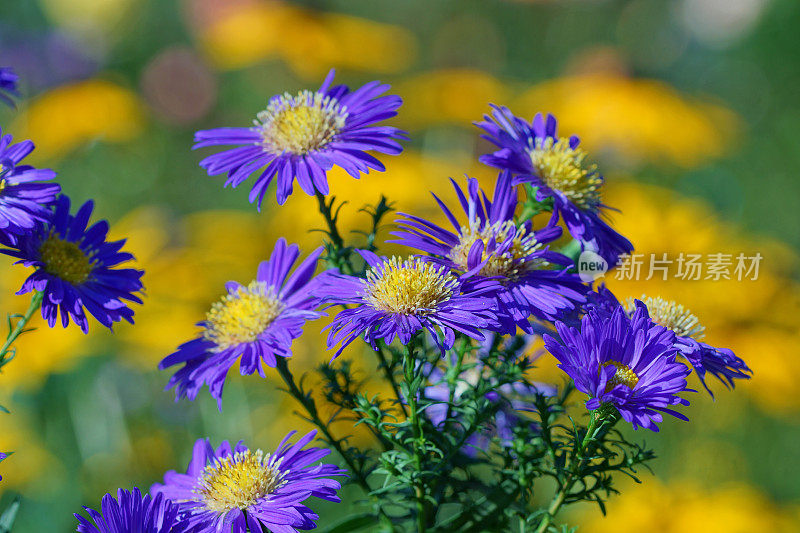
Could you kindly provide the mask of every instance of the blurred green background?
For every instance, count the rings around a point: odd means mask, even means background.
[[[800,4],[795,0],[558,1],[420,0],[354,0],[290,2],[259,0],[32,0],[0,2],[0,65],[14,67],[22,77],[22,97],[16,110],[0,110],[2,132],[35,141],[34,163],[56,169],[64,191],[78,201],[95,198],[97,216],[110,219],[115,237],[126,237],[145,275],[146,302],[137,310],[137,326],[120,325],[114,335],[93,324],[91,334],[42,328],[20,339],[17,357],[0,377],[0,403],[13,411],[0,417],[0,449],[17,451],[1,465],[0,508],[19,492],[25,496],[15,532],[72,531],[80,505],[98,506],[101,495],[118,487],[148,487],[168,470],[185,468],[194,438],[242,440],[268,450],[291,428],[306,428],[271,379],[234,377],[226,387],[223,414],[206,393],[195,402],[173,402],[173,393],[163,391],[169,374],[155,370],[159,360],[196,333],[195,325],[231,278],[247,283],[280,234],[310,249],[319,237],[313,201],[298,191],[280,210],[271,202],[259,214],[247,201],[248,187],[222,190],[222,178],[209,178],[197,164],[204,154],[190,151],[195,129],[247,125],[274,93],[317,87],[330,67],[337,67],[339,81],[353,85],[377,78],[390,83],[406,102],[395,123],[411,132],[407,152],[386,162],[388,172],[354,180],[334,172],[331,191],[349,202],[342,221],[349,230],[367,222],[356,210],[385,192],[402,210],[434,213],[426,189],[449,195],[447,177],[470,173],[490,184],[493,173],[476,162],[487,149],[473,125],[494,101],[524,116],[551,111],[559,117],[562,134],[578,134],[608,179],[607,203],[622,210],[613,221],[641,253],[760,253],[764,256],[758,281],[609,281],[621,296],[659,293],[687,304],[708,327],[708,341],[733,349],[755,369],[754,379],[729,392],[716,385],[716,401],[698,393],[687,412],[693,422],[665,421],[660,434],[635,434],[656,447],[660,457],[643,487],[624,484],[604,520],[595,508],[577,509],[570,518],[585,531],[800,531],[800,394],[798,252],[800,245],[800,97]],[[298,344],[292,364],[297,373],[327,359],[316,324]],[[0,302],[3,312],[21,312],[28,303],[13,295],[26,273],[4,260]],[[344,505],[315,504],[325,524],[358,506],[356,490],[347,490]],[[542,361],[542,379],[561,379],[550,361]],[[361,373],[369,377],[374,366],[364,361]]]

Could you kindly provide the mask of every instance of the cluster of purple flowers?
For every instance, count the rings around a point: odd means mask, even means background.
[[[178,367],[167,385],[176,389],[176,397],[194,400],[205,385],[220,406],[227,373],[238,362],[241,374],[266,376],[269,368],[283,368],[306,323],[340,307],[328,326],[327,345],[335,358],[360,336],[376,351],[382,343],[408,345],[415,339],[450,358],[458,335],[490,352],[496,335],[543,335],[546,348],[586,398],[586,408],[596,413],[613,410],[633,426],[657,430],[664,413],[686,420],[674,407],[687,404],[688,378],[693,368],[704,384],[707,372],[729,386],[751,372],[731,351],[704,344],[696,317],[677,304],[646,296],[623,305],[604,287],[584,283],[575,271],[573,258],[558,250],[563,225],[582,250],[592,250],[612,265],[633,246],[603,219],[602,176],[575,137],[558,137],[555,117],[538,115],[529,123],[497,106],[477,125],[498,149],[480,160],[499,170],[493,193],[487,195],[471,177],[464,188],[452,180],[459,210],[433,196],[451,227],[444,227],[416,215],[400,213],[393,241],[414,250],[410,257],[382,257],[368,250],[357,250],[365,266],[348,274],[334,269],[315,274],[324,250],[320,247],[298,263],[300,247],[280,239],[249,283],[229,282],[221,299],[212,305],[194,338],[161,361],[160,368]],[[314,528],[319,517],[305,503],[311,496],[336,502],[342,468],[319,462],[330,450],[304,447],[316,436],[311,432],[292,445],[290,432],[273,455],[224,441],[216,450],[206,438],[197,441],[186,473],[170,472],[144,496],[138,489],[104,497],[100,512],[87,509],[89,519],[77,514],[80,532],[292,532]],[[368,152],[399,155],[405,132],[380,123],[396,115],[402,99],[385,94],[389,87],[373,81],[355,90],[333,83],[333,70],[318,90],[274,96],[251,126],[197,131],[195,147],[232,146],[199,162],[209,175],[227,174],[226,184],[235,187],[257,173],[249,199],[260,206],[271,183],[275,181],[278,204],[284,204],[296,181],[305,193],[321,197],[329,193],[327,172],[337,165],[355,178],[385,166]],[[91,202],[70,215],[70,202],[51,181],[55,173],[19,164],[34,147],[29,141],[14,146],[7,135],[0,145],[0,224],[5,253],[36,269],[19,292],[43,292],[42,313],[52,327],[60,313],[64,326],[71,320],[87,331],[86,311],[107,326],[133,315],[125,301],[139,302],[140,270],[114,268],[132,257],[121,251],[123,242],[106,242],[107,223],[90,224]],[[500,384],[487,398],[499,406],[495,420],[467,443],[472,449],[487,447],[491,438],[507,444],[516,425],[530,422],[522,413],[531,410],[530,397],[555,395],[555,387],[539,384]],[[459,391],[434,367],[419,396],[430,402],[425,414],[434,427],[441,427]],[[524,188],[541,208],[551,205],[551,217],[543,222],[521,216],[519,194]],[[485,378],[481,353],[468,372],[455,378],[458,383]],[[0,69],[0,84],[12,78]]]
[[[425,334],[443,354],[452,348],[458,333],[482,342],[488,334],[547,333],[547,345],[569,375],[590,395],[587,405],[591,410],[604,403],[614,404],[633,425],[655,428],[653,411],[674,413],[663,406],[686,402],[676,395],[686,390],[686,381],[675,378],[685,366],[675,362],[678,356],[685,358],[703,379],[707,371],[732,387],[734,379],[748,377],[749,368],[728,350],[711,347],[676,326],[648,314],[645,301],[637,301],[634,309],[624,310],[604,287],[594,288],[575,273],[574,259],[552,248],[562,236],[561,221],[582,250],[593,250],[613,266],[621,254],[632,251],[632,244],[601,218],[607,207],[602,202],[603,177],[581,147],[578,137],[558,137],[555,117],[538,115],[530,122],[513,115],[507,108],[496,106],[477,125],[498,149],[480,160],[500,170],[492,196],[487,195],[471,177],[463,189],[453,180],[456,198],[464,215],[460,219],[442,198],[433,197],[452,226],[451,230],[413,214],[401,213],[394,241],[417,251],[410,258],[381,257],[367,250],[358,251],[366,266],[362,276],[331,270],[312,277],[319,249],[302,264],[285,287],[283,282],[298,252],[295,246],[282,264],[286,244],[280,241],[271,260],[262,264],[253,285],[228,284],[228,294],[210,310],[207,320],[199,324],[204,333],[162,361],[161,367],[183,364],[170,381],[179,396],[193,398],[204,383],[220,402],[226,372],[238,359],[242,374],[263,373],[262,362],[273,367],[277,357],[288,357],[305,321],[321,316],[318,306],[343,307],[328,326],[328,348],[336,348],[333,358],[360,336],[376,350],[379,342],[408,344],[415,335]],[[365,151],[399,154],[404,132],[377,123],[395,115],[401,98],[382,95],[389,87],[374,81],[354,91],[344,86],[332,87],[333,70],[317,92],[274,96],[251,128],[226,128],[197,132],[195,148],[217,145],[241,145],[207,157],[200,163],[211,175],[226,173],[233,187],[261,168],[250,198],[260,202],[269,183],[277,176],[277,200],[282,204],[291,192],[294,178],[308,194],[328,194],[326,171],[338,164],[357,179],[362,171],[385,168]],[[552,215],[541,225],[519,217],[519,185],[530,185],[534,195],[529,201],[552,201]],[[637,353],[615,353],[626,345]]]

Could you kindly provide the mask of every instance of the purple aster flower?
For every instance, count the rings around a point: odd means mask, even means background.
[[[122,489],[118,490],[116,500],[111,493],[105,495],[102,499],[100,512],[90,508],[84,507],[90,519],[78,514],[73,515],[80,521],[77,529],[78,533],[181,533],[190,531],[178,523],[178,508],[160,494],[153,498],[149,495],[143,495],[138,488],[134,488],[133,493]]]
[[[366,151],[395,155],[403,151],[397,140],[405,138],[405,133],[395,128],[376,124],[396,115],[402,101],[399,96],[383,95],[390,87],[373,81],[351,92],[346,85],[331,86],[335,73],[332,69],[318,91],[301,91],[294,96],[287,93],[271,98],[266,109],[258,114],[252,127],[221,128],[199,131],[195,135],[195,149],[208,146],[233,145],[238,146],[205,158],[200,164],[210,175],[227,174],[226,186],[236,187],[254,173],[259,173],[250,194],[250,203],[257,202],[259,207],[271,182],[277,177],[277,201],[282,205],[292,192],[295,177],[305,193],[327,195],[329,191],[326,174],[333,166],[339,166],[356,179],[371,169],[386,170],[382,163]]]
[[[341,483],[330,476],[344,476],[346,471],[332,464],[316,463],[331,452],[326,449],[318,448],[302,449],[315,438],[316,431],[310,432],[293,445],[287,441],[295,434],[294,430],[284,438],[274,454],[249,449],[240,442],[233,447],[225,440],[215,451],[208,439],[200,439],[195,444],[191,461],[185,474],[170,471],[166,473],[163,484],[153,485],[151,492],[163,495],[176,503],[183,521],[193,533],[237,533],[269,531],[276,533],[289,533],[314,528],[319,516],[303,503],[311,496],[334,502],[340,502],[337,492]]]
[[[552,396],[558,391],[555,386],[543,383],[516,382],[496,385],[494,390],[487,395],[487,399],[500,405],[494,419],[484,430],[475,433],[467,440],[463,451],[470,456],[474,455],[478,449],[487,450],[492,438],[497,437],[502,446],[511,446],[514,428],[524,421],[528,421],[533,430],[539,426],[525,417],[522,413],[535,411],[532,401],[537,395]],[[429,400],[436,402],[426,407],[424,411],[434,427],[443,429],[448,410],[448,403],[451,399],[451,390],[444,372],[437,368],[430,372],[430,385],[422,389],[421,395]],[[487,339],[481,342],[481,347],[477,354],[477,361],[467,365],[467,369],[461,372],[452,393],[452,400],[457,404],[461,401],[469,386],[473,386],[480,381],[487,379],[482,360],[488,353],[493,340],[493,335],[487,335]],[[520,352],[525,353],[537,336],[529,335],[526,339],[526,344]]]
[[[341,343],[333,358],[338,356],[344,348],[361,335],[377,351],[377,339],[383,339],[388,345],[397,337],[403,345],[409,343],[414,334],[423,330],[429,332],[442,352],[453,347],[456,331],[479,340],[485,338],[480,330],[497,321],[493,306],[493,293],[498,286],[491,282],[473,282],[467,287],[462,279],[450,273],[448,268],[431,263],[420,258],[382,258],[369,251],[358,250],[369,268],[365,279],[331,272],[326,275],[321,283],[320,292],[331,305],[352,304],[357,306],[340,311],[329,326],[328,349]]]
[[[291,343],[301,335],[304,324],[324,314],[314,310],[321,300],[311,294],[319,279],[312,279],[322,248],[316,250],[300,263],[290,276],[289,272],[299,257],[299,247],[294,244],[289,247],[282,237],[277,242],[269,260],[260,264],[254,281],[247,285],[231,282],[226,284],[227,294],[211,308],[204,321],[198,324],[203,330],[199,337],[182,345],[159,364],[161,370],[175,365],[184,364],[169,381],[168,388],[176,386],[176,399],[186,396],[193,401],[203,385],[208,385],[212,396],[217,399],[220,408],[226,375],[235,362],[239,360],[241,375],[250,375],[256,372],[265,377],[263,364],[274,368],[278,357],[291,357]]]
[[[17,87],[19,77],[11,67],[0,67],[0,100],[12,107],[15,107],[11,96],[19,97],[19,93]]]
[[[93,201],[86,202],[74,215],[70,215],[70,199],[62,194],[56,201],[53,218],[45,222],[38,222],[30,233],[19,236],[13,246],[0,252],[20,259],[17,263],[36,268],[16,294],[23,294],[33,291],[43,292],[42,316],[52,328],[60,311],[63,328],[69,324],[70,318],[85,333],[89,331],[86,310],[107,328],[122,319],[132,323],[134,313],[125,300],[142,304],[141,300],[134,294],[142,290],[141,277],[144,271],[128,268],[113,268],[135,258],[129,253],[121,251],[125,240],[106,242],[109,224],[104,220],[88,226],[93,207]]]
[[[494,106],[490,115],[485,115],[485,120],[475,124],[487,132],[481,136],[500,148],[493,153],[482,156],[480,160],[487,165],[511,171],[519,182],[531,183],[536,189],[536,199],[540,201],[553,197],[555,211],[563,218],[565,224],[574,238],[581,242],[583,248],[596,252],[608,262],[610,267],[616,265],[620,254],[632,252],[633,246],[629,241],[610,227],[600,216],[606,207],[601,201],[601,188],[604,181],[596,166],[585,164],[586,152],[579,147],[579,139],[576,135],[569,138],[558,137],[556,133],[556,118],[549,114],[546,119],[538,113],[531,123],[515,116],[505,107]]]
[[[499,175],[492,202],[478,186],[477,180],[469,177],[466,196],[456,182],[451,180],[467,218],[463,225],[437,196],[433,196],[456,231],[449,231],[419,217],[402,213],[399,222],[402,231],[392,233],[399,238],[395,242],[432,254],[430,260],[456,271],[469,273],[473,280],[495,279],[500,285],[496,295],[499,323],[498,330],[512,335],[518,326],[528,333],[534,332],[528,318],[532,315],[542,320],[554,320],[576,310],[576,305],[585,302],[584,295],[588,290],[577,275],[568,273],[567,268],[573,265],[572,259],[551,250],[546,245],[560,237],[561,231],[553,218],[546,227],[534,231],[530,219],[521,224],[515,224],[514,215],[517,204],[517,190],[511,183],[511,174],[505,170]]]
[[[591,308],[581,321],[580,329],[569,327],[562,323],[555,324],[561,340],[545,334],[545,346],[560,362],[559,367],[573,379],[577,389],[589,395],[585,406],[593,411],[608,403],[617,408],[623,419],[632,424],[634,428],[645,427],[657,432],[664,412],[684,420],[688,418],[668,407],[674,405],[689,405],[688,401],[677,395],[688,390],[686,378],[690,371],[685,365],[676,361],[675,335],[672,331],[651,321],[643,304],[630,315],[620,306],[610,316]]]
[[[12,144],[13,137],[9,134],[3,135],[0,127],[0,242],[13,243],[16,235],[31,231],[38,222],[44,222],[52,216],[51,206],[60,190],[60,186],[55,183],[40,183],[54,178],[56,173],[49,169],[37,169],[28,165],[20,165],[21,161],[34,150],[34,144],[29,140]]]
[[[713,395],[705,380],[706,372],[710,373],[729,388],[735,387],[734,379],[749,379],[752,372],[743,360],[735,355],[731,349],[714,347],[702,341],[705,334],[705,328],[694,314],[684,306],[676,302],[659,297],[651,297],[644,295],[638,300],[627,299],[624,307],[630,316],[639,304],[645,306],[652,321],[673,331],[675,335],[675,346],[679,355],[684,357],[691,365],[709,394]],[[600,285],[595,293],[590,294],[591,306],[608,315],[621,305],[614,295],[604,285]]]

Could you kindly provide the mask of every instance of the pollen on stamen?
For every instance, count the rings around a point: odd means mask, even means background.
[[[285,472],[280,469],[281,458],[277,460],[260,450],[246,450],[216,460],[206,467],[196,487],[193,491],[209,511],[224,513],[234,509],[244,510],[273,493],[285,483]]]
[[[543,180],[548,187],[561,192],[574,204],[582,210],[597,210],[601,204],[600,191],[603,181],[594,164],[584,165],[587,153],[579,147],[571,148],[569,139],[547,137],[535,139],[535,143],[529,150],[530,158],[539,178]]]
[[[612,364],[616,368],[616,372],[609,381],[606,387],[606,392],[608,392],[621,383],[622,384],[633,390],[639,381],[639,376],[629,367],[622,363],[612,360],[602,364],[603,368]]]
[[[659,297],[652,297],[644,295],[640,299],[646,306],[651,319],[656,323],[673,331],[676,335],[684,337],[690,337],[700,341],[704,336],[705,332],[705,327],[700,323],[698,318],[682,305],[670,300]],[[625,304],[626,308],[630,313],[634,308],[634,302],[633,298],[628,298]]]
[[[478,273],[487,277],[498,276],[514,279],[525,272],[544,264],[544,262],[535,259],[531,260],[530,256],[541,247],[532,233],[528,233],[524,226],[517,226],[511,221],[504,221],[493,224],[484,223],[476,219],[469,225],[461,227],[459,243],[453,249],[447,257],[463,270],[469,270],[469,252],[476,241],[484,241],[484,250],[480,261],[487,261]],[[491,243],[498,247],[506,243],[510,238],[512,241],[509,247],[494,252],[486,251]]]
[[[453,275],[443,272],[441,268],[424,261],[419,258],[402,259],[394,257],[379,268],[372,268],[366,275],[364,297],[373,308],[392,314],[425,315],[433,311],[437,306],[451,298],[456,293],[458,281]]]
[[[325,148],[343,128],[348,114],[345,107],[341,106],[337,99],[318,93],[306,90],[293,96],[287,93],[272,100],[264,111],[259,113],[254,124],[261,134],[265,150],[274,153],[289,153],[300,155]]]
[[[77,243],[63,239],[52,233],[39,246],[39,258],[44,264],[44,271],[74,285],[78,285],[87,281],[92,273],[94,262],[90,255],[83,251]]]
[[[283,302],[276,296],[272,287],[267,287],[264,282],[253,281],[246,287],[240,287],[234,292],[225,296],[219,301],[215,303],[207,314],[203,336],[208,340],[214,343],[216,351],[221,351],[236,345],[255,341],[280,314],[284,307]]]

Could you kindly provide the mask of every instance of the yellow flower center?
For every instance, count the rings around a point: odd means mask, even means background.
[[[705,327],[701,325],[698,318],[682,305],[678,304],[673,301],[664,299],[660,297],[651,297],[643,295],[640,299],[646,306],[651,319],[656,323],[671,330],[678,336],[689,337],[699,340],[704,337]],[[626,309],[631,312],[635,309],[633,298],[626,299]]]
[[[344,126],[347,113],[337,100],[318,93],[305,90],[294,96],[287,93],[272,101],[265,110],[259,113],[255,125],[261,132],[265,149],[275,153],[287,152],[300,155],[323,148],[339,133]]]
[[[561,192],[574,204],[583,210],[594,210],[600,205],[600,188],[602,184],[602,179],[595,164],[584,167],[586,152],[580,148],[570,148],[569,139],[561,138],[554,140],[551,136],[543,139],[537,138],[535,144],[530,151],[530,157],[537,174],[548,187]]]
[[[433,311],[437,306],[451,298],[455,294],[457,279],[452,275],[441,272],[441,267],[437,267],[418,258],[411,258],[404,261],[394,256],[389,262],[385,263],[380,270],[373,268],[367,273],[364,296],[371,306],[378,310],[393,314],[424,315]]]
[[[610,365],[616,366],[616,371],[613,377],[609,381],[606,388],[606,392],[608,392],[621,383],[631,389],[633,389],[639,381],[639,378],[637,374],[625,364],[612,360],[602,364],[603,368]]]
[[[0,195],[5,190],[6,186],[6,179],[5,181],[4,175],[6,170],[3,164],[1,162],[0,164]]]
[[[202,335],[208,340],[216,344],[216,350],[221,351],[236,345],[255,341],[280,314],[285,305],[275,295],[272,287],[267,287],[264,282],[253,281],[246,287],[240,287],[233,293],[226,295],[219,301],[215,303],[207,314],[205,330]]]
[[[468,226],[462,226],[460,232],[461,236],[458,244],[453,249],[447,257],[463,270],[468,270],[468,258],[469,252],[474,243],[480,240],[484,242],[484,250],[481,259],[487,261],[478,273],[485,277],[500,276],[513,279],[524,273],[545,262],[525,260],[541,246],[536,240],[533,234],[527,232],[524,226],[517,227],[512,221],[499,222],[492,225],[486,224],[482,226],[480,221],[474,221]],[[512,245],[502,253],[487,252],[487,245],[493,241],[498,245],[507,241],[513,235]]]
[[[44,264],[44,271],[74,285],[84,283],[90,276],[94,262],[75,242],[65,240],[51,233],[45,241],[40,245],[39,250],[40,259]]]
[[[194,491],[209,511],[222,513],[235,509],[245,510],[259,500],[271,494],[284,483],[284,472],[280,470],[280,460],[273,461],[270,455],[258,450],[254,452],[247,450],[217,460],[206,467]]]

